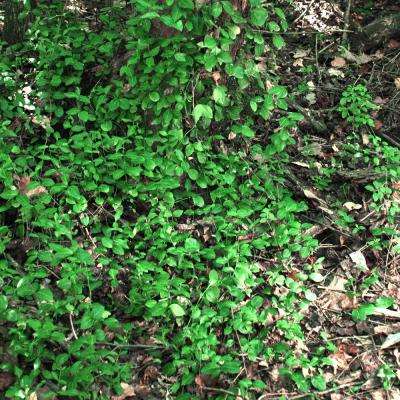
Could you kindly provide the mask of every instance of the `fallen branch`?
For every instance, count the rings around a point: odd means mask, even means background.
[[[17,271],[18,272],[23,276],[25,275],[25,272],[23,268],[12,256],[7,253],[4,253],[6,259],[8,260],[12,267],[14,267]]]
[[[325,123],[320,120],[319,118],[315,118],[313,115],[313,111],[309,109],[305,108],[294,102],[290,102],[290,105],[298,111],[302,113],[303,114],[306,121],[314,128],[316,132],[322,135],[327,133],[328,132],[328,128]]]
[[[322,198],[321,195],[317,196],[313,192],[309,187],[302,182],[290,171],[286,171],[286,176],[290,182],[294,184],[303,194],[307,198],[314,201],[318,204],[317,208],[327,215],[327,217],[332,224],[327,224],[332,225],[343,235],[349,237],[353,237],[349,228],[339,225],[336,223],[340,218],[338,214],[333,210],[329,206],[325,199]],[[326,225],[321,223],[320,225]]]
[[[314,392],[310,392],[293,396],[290,396],[286,398],[289,400],[295,400],[307,398],[311,396],[313,397],[316,396],[320,397],[321,396],[335,392],[342,389],[356,385],[360,385],[364,382],[357,381],[353,381],[355,382],[349,382],[338,386],[334,388],[328,389],[324,391]],[[275,393],[271,393],[269,394],[265,394],[258,398],[257,400],[280,400],[283,396],[287,396],[286,392],[281,394]],[[271,396],[275,396],[276,397],[269,397]],[[277,395],[278,395],[280,396],[278,398]]]
[[[352,43],[352,47],[361,48],[364,50],[368,50],[380,45],[386,40],[394,37],[400,33],[400,13],[396,13],[378,18],[372,22],[364,27],[361,32],[353,36],[351,41]]]

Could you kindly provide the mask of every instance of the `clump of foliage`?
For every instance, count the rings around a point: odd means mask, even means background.
[[[374,127],[374,122],[370,115],[370,111],[380,108],[372,103],[370,94],[368,93],[368,89],[363,85],[359,84],[354,86],[348,86],[342,94],[340,101],[340,105],[337,109],[341,114],[342,118],[349,122],[355,129],[365,125]]]
[[[5,90],[0,102],[1,121],[0,188],[0,245],[6,256],[0,262],[0,319],[6,331],[3,339],[1,368],[17,377],[5,395],[11,399],[24,398],[34,391],[43,390],[46,396],[71,396],[77,398],[109,398],[110,392],[120,392],[120,382],[129,382],[131,374],[130,346],[139,339],[149,339],[158,345],[149,351],[155,363],[162,364],[164,374],[178,377],[170,389],[180,399],[195,398],[186,389],[199,373],[232,383],[230,391],[254,398],[253,390],[264,389],[264,382],[240,376],[245,352],[247,360],[279,360],[301,390],[325,389],[325,379],[316,372],[309,383],[300,371],[310,368],[316,370],[330,361],[321,357],[292,354],[290,342],[304,339],[300,328],[301,308],[315,297],[303,287],[303,279],[294,279],[289,272],[292,257],[308,257],[316,247],[316,241],[302,233],[310,226],[299,221],[295,214],[306,209],[284,185],[286,146],[292,143],[291,130],[303,116],[288,111],[286,88],[266,74],[269,69],[255,61],[264,54],[266,43],[261,31],[267,31],[277,50],[285,44],[280,32],[288,28],[282,9],[253,0],[242,10],[225,1],[197,4],[189,0],[158,2],[130,1],[131,7],[116,6],[99,15],[97,32],[59,1],[33,10],[34,18],[25,42],[10,49],[3,48],[0,64],[0,84]],[[271,344],[270,333],[275,332],[281,340]],[[273,84],[266,89],[267,77]]]

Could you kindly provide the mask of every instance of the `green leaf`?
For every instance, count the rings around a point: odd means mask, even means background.
[[[278,32],[280,31],[280,27],[276,22],[272,21],[270,22],[268,22],[268,30],[271,32]]]
[[[212,303],[213,303],[217,302],[220,296],[220,289],[216,286],[210,286],[206,291],[205,296],[208,301]]]
[[[215,270],[211,270],[209,274],[209,285],[211,286],[216,284],[219,280],[219,276],[217,271]]]
[[[211,49],[212,49],[217,46],[216,45],[217,43],[215,39],[210,36],[206,36],[204,40],[204,47]]]
[[[83,121],[83,122],[87,122],[89,119],[89,113],[85,110],[81,111],[78,114],[79,119]]]
[[[111,314],[110,312],[105,310],[105,307],[101,304],[97,303],[93,303],[92,306],[91,314],[93,319],[96,320],[102,320],[106,318]]]
[[[60,86],[60,85],[62,81],[61,77],[57,75],[53,75],[53,76],[50,82],[51,86],[56,87]]]
[[[172,313],[175,317],[180,317],[184,316],[186,312],[185,311],[183,307],[178,304],[171,304],[169,307]]]
[[[186,55],[183,53],[176,53],[174,56],[175,59],[179,62],[185,62],[186,60]]]
[[[195,194],[197,195],[193,195],[193,202],[196,206],[201,207],[203,207],[205,204],[205,202],[202,196]]]
[[[198,122],[200,118],[204,117],[205,118],[211,119],[213,116],[213,112],[211,107],[207,105],[199,104],[197,104],[194,109],[192,115],[193,113],[194,120],[196,124]]]
[[[284,38],[280,35],[273,35],[272,38],[273,45],[278,49],[284,48],[285,44]]]
[[[375,306],[379,308],[383,308],[385,309],[391,307],[395,302],[395,300],[393,298],[389,297],[380,297],[382,298],[378,298],[375,303]]]
[[[194,5],[192,1],[193,0],[179,0],[178,3],[179,7],[183,9],[194,10]]]
[[[221,15],[222,11],[222,6],[220,2],[215,2],[217,3],[212,3],[211,9],[211,13],[214,18],[218,18]]]
[[[0,311],[3,311],[7,309],[8,305],[8,301],[6,296],[2,295],[0,297]]]
[[[221,105],[225,105],[227,100],[227,88],[223,86],[218,86],[214,88],[212,98],[213,96],[213,99],[216,103]]]
[[[321,375],[317,375],[319,376],[315,376],[311,377],[311,383],[317,390],[322,391],[326,390],[326,382],[325,378]]]
[[[199,175],[198,171],[194,169],[189,169],[188,173],[189,177],[193,180],[197,180],[197,179]]]
[[[241,132],[245,137],[252,138],[255,136],[255,133],[249,126],[245,125],[241,127]]]
[[[149,98],[154,102],[156,102],[160,100],[160,96],[158,92],[152,92],[149,94]]]
[[[51,302],[55,299],[53,299],[53,294],[51,290],[47,288],[41,288],[36,294],[37,299],[41,302]]]
[[[111,249],[113,246],[113,240],[111,238],[107,237],[103,237],[101,240],[102,243],[104,247],[109,248]]]
[[[196,252],[200,250],[200,245],[198,241],[196,239],[192,238],[187,238],[185,242],[185,250],[189,252]]]
[[[367,305],[362,305],[360,306],[356,309],[352,311],[352,316],[353,320],[358,321],[362,321],[366,320],[368,315],[373,315],[375,311],[375,305],[373,304],[365,304]]]
[[[103,131],[108,132],[112,130],[112,122],[110,121],[104,121],[106,122],[102,122],[100,126]]]
[[[268,17],[268,12],[263,7],[262,9],[260,6],[256,8],[251,10],[250,15],[250,19],[253,25],[258,26],[260,27],[264,25]]]
[[[324,280],[324,276],[317,272],[314,272],[310,274],[309,277],[311,280],[318,283],[323,281]]]
[[[80,321],[80,328],[83,329],[88,329],[92,327],[94,322],[92,318],[91,314],[89,310],[87,310],[83,315]]]
[[[313,302],[317,299],[317,297],[315,293],[308,289],[306,289],[304,295],[305,293],[305,297],[308,301]]]

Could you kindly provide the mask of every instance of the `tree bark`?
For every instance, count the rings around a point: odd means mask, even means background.
[[[361,47],[365,50],[368,50],[378,46],[386,40],[394,37],[400,34],[400,13],[395,13],[395,14],[379,17],[369,24],[364,27],[362,31],[358,34],[354,35],[352,43],[353,47]]]
[[[22,41],[23,39],[27,24],[27,18],[22,19],[24,20],[19,20],[18,17],[24,9],[23,1],[13,0],[5,0],[4,5],[4,16],[3,39],[10,45],[18,43]]]

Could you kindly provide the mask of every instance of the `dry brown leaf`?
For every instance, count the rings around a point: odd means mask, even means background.
[[[0,372],[0,392],[5,391],[14,381],[14,376],[7,372]]]
[[[111,400],[125,400],[126,398],[136,396],[136,393],[133,387],[133,386],[130,385],[126,383],[121,383],[121,386],[123,390],[123,394],[119,396],[111,396]]]
[[[368,269],[365,257],[364,256],[360,250],[358,250],[349,254],[351,260],[355,263],[357,267],[359,267],[364,270],[366,270]]]
[[[212,76],[215,83],[218,84],[218,82],[221,78],[221,76],[220,72],[216,71],[212,73]]]
[[[344,73],[340,70],[335,68],[330,68],[329,67],[328,72],[329,75],[343,78],[345,77]]]
[[[377,130],[381,129],[383,127],[383,123],[380,121],[376,119],[374,119],[374,128]]]
[[[389,41],[387,45],[388,48],[393,49],[399,49],[400,47],[400,42],[394,39],[393,39],[389,40]]]
[[[269,80],[266,80],[265,85],[266,90],[268,91],[274,86],[274,82]]]
[[[154,381],[160,374],[158,368],[153,365],[149,365],[151,366],[146,367],[143,374],[143,379],[144,383],[146,383]]]
[[[280,374],[279,370],[277,366],[274,366],[272,370],[269,373],[270,376],[272,381],[277,383],[281,375]]]
[[[384,316],[388,318],[400,319],[400,311],[396,311],[388,309],[382,308],[375,308],[374,311],[374,315],[380,316]]]
[[[343,370],[345,371],[349,369],[349,364],[348,360],[352,360],[352,356],[351,356],[345,352],[338,349],[337,351],[329,356],[329,358],[332,362],[332,365],[335,376],[337,374],[338,370]]]
[[[371,399],[374,400],[386,400],[386,391],[383,389],[379,389],[377,390],[373,390],[375,391],[371,392]]]
[[[42,193],[48,193],[47,189],[42,186],[39,186],[35,188],[26,192],[25,194],[29,197],[30,197],[41,194]]]
[[[331,61],[331,66],[336,68],[340,68],[345,66],[346,64],[346,60],[344,58],[337,56]]]
[[[394,323],[396,324],[386,325],[382,325],[374,327],[374,333],[377,334],[386,334],[386,335],[390,334],[394,332],[399,332],[400,330],[400,323]]]
[[[396,387],[392,387],[388,392],[388,396],[389,396],[388,400],[399,400],[400,398],[400,389]],[[397,377],[400,381],[399,371],[396,371]]]
[[[309,55],[310,51],[310,49],[299,49],[293,54],[293,58],[297,59],[302,58],[303,58]]]
[[[302,167],[306,168],[310,168],[309,164],[308,164],[304,162],[299,162],[296,161],[292,162],[292,164]]]
[[[380,57],[380,53],[378,56],[374,55],[368,55],[363,53],[358,55],[356,55],[346,49],[343,49],[343,53],[342,56],[347,60],[354,63],[362,65],[370,62],[374,59],[376,59]]]
[[[343,207],[347,209],[348,211],[357,210],[361,209],[362,207],[362,205],[351,202],[347,202],[343,204]]]
[[[31,119],[32,123],[33,123],[40,126],[44,129],[46,130],[50,128],[51,124],[51,119],[46,116],[35,116]]]
[[[235,133],[231,132],[230,132],[228,136],[228,140],[232,140],[236,138],[237,135]]]
[[[381,97],[381,96],[377,96],[373,99],[373,103],[377,105],[381,105],[387,103],[388,100]]]
[[[348,281],[348,280],[340,276],[336,275],[333,279],[328,287],[328,289],[334,290],[343,291],[345,290],[345,286]]]
[[[371,373],[375,371],[379,368],[380,364],[378,359],[374,351],[364,351],[359,358],[361,367],[364,372]]]
[[[304,59],[298,58],[300,59],[296,59],[293,63],[293,66],[296,67],[304,67],[303,60]]]
[[[389,334],[382,345],[381,344],[381,349],[385,349],[391,347],[400,342],[400,332],[396,332],[398,333]]]
[[[187,232],[191,231],[195,229],[195,225],[193,224],[177,224],[176,227],[178,231],[183,232]]]
[[[352,310],[357,307],[357,298],[348,296],[346,293],[342,293],[345,291],[345,286],[348,281],[344,277],[336,275],[327,288],[326,292],[323,296],[323,304],[320,305],[324,309],[330,309],[338,311],[348,310]]]
[[[368,135],[369,134],[363,133],[362,134],[362,141],[363,145],[368,145],[370,143],[370,139]]]
[[[29,176],[22,177],[20,178],[16,175],[13,179],[17,178],[18,184],[18,188],[19,192],[28,196],[29,197],[31,197],[35,195],[39,195],[41,193],[48,193],[46,188],[42,187],[44,186],[39,186],[33,189],[28,190],[28,186],[31,182],[31,180]]]
[[[257,69],[261,72],[266,71],[267,67],[266,63],[262,61],[258,63],[257,64]]]
[[[305,189],[303,191],[304,194],[307,198],[316,200],[320,201],[319,197],[312,192],[311,190]]]
[[[196,376],[195,381],[196,385],[200,387],[213,387],[215,384],[217,379],[208,375],[202,374],[200,374]]]

